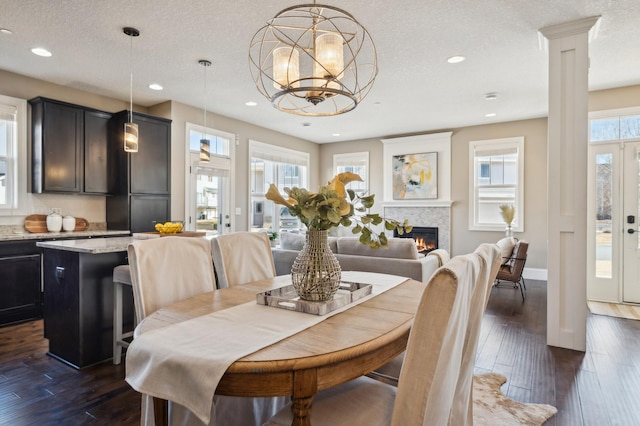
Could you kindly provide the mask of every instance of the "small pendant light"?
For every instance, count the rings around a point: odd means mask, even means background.
[[[200,160],[206,162],[210,161],[210,140],[206,136],[206,131],[207,127],[206,123],[207,115],[207,69],[212,63],[208,60],[201,59],[203,60],[199,60],[199,64],[204,67],[204,128],[202,139],[200,141]]]
[[[133,49],[132,45],[133,41],[133,37],[137,37],[141,34],[137,29],[130,27],[123,28],[123,32],[131,38],[130,47],[130,107],[128,113],[128,122],[124,124],[124,148],[125,152],[138,152],[138,125],[133,122],[132,96],[133,76]]]

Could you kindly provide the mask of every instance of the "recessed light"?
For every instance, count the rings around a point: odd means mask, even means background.
[[[338,137],[342,135],[339,133],[332,133],[333,138],[334,137]]]
[[[51,57],[52,55],[53,54],[49,51],[47,49],[38,47],[39,48],[35,48],[31,49],[31,52],[39,56],[46,57]]]
[[[487,100],[489,101],[493,100],[496,100],[498,97],[498,93],[492,92],[490,93],[486,93],[484,97],[486,101]]]
[[[309,122],[303,122],[302,125],[303,127],[307,127],[311,126],[311,123]]]
[[[151,83],[148,87],[153,90],[159,91],[163,90],[163,86],[159,85],[161,84],[154,83],[152,85]]]
[[[251,101],[249,101],[244,104],[247,106],[248,106],[252,107],[257,106],[257,102]]]
[[[6,28],[0,28],[0,33],[1,33],[5,34],[10,35],[14,33],[10,30]]]
[[[497,114],[495,113],[488,113],[484,115],[486,116],[485,117],[489,118],[497,116]]]
[[[448,58],[447,61],[448,62],[452,64],[463,62],[466,58],[466,57],[460,55],[456,55]]]

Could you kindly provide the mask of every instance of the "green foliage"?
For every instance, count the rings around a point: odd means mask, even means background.
[[[397,229],[399,234],[410,232],[411,228],[406,219],[403,223],[393,220],[384,218],[375,213],[368,213],[374,204],[375,194],[359,195],[352,190],[345,190],[345,185],[353,180],[362,180],[358,175],[351,173],[340,173],[328,185],[321,187],[317,193],[313,193],[303,188],[294,187],[285,189],[288,199],[284,198],[272,183],[265,197],[287,207],[292,215],[298,217],[308,229],[319,230],[327,230],[341,225],[347,227],[355,225],[352,231],[356,235],[360,234],[359,241],[373,248],[386,247],[388,242],[383,230],[379,235],[372,230],[372,226],[376,226],[384,223],[384,228],[389,231]]]

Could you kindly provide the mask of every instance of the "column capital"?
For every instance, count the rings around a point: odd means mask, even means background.
[[[594,26],[597,30],[599,19],[600,21],[601,16],[594,16],[551,26],[542,28],[538,31],[549,40],[580,34],[590,31]],[[596,38],[595,30],[594,34],[590,34],[590,41]]]

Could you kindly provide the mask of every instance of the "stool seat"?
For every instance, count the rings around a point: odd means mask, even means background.
[[[117,265],[113,271],[114,295],[113,326],[113,364],[117,365],[121,363],[122,353],[122,349],[128,347],[129,343],[125,339],[133,336],[133,331],[123,332],[123,285],[132,286],[132,284],[129,265]]]
[[[126,284],[131,286],[132,284],[129,265],[119,265],[114,268],[113,275],[113,281],[116,282]]]

